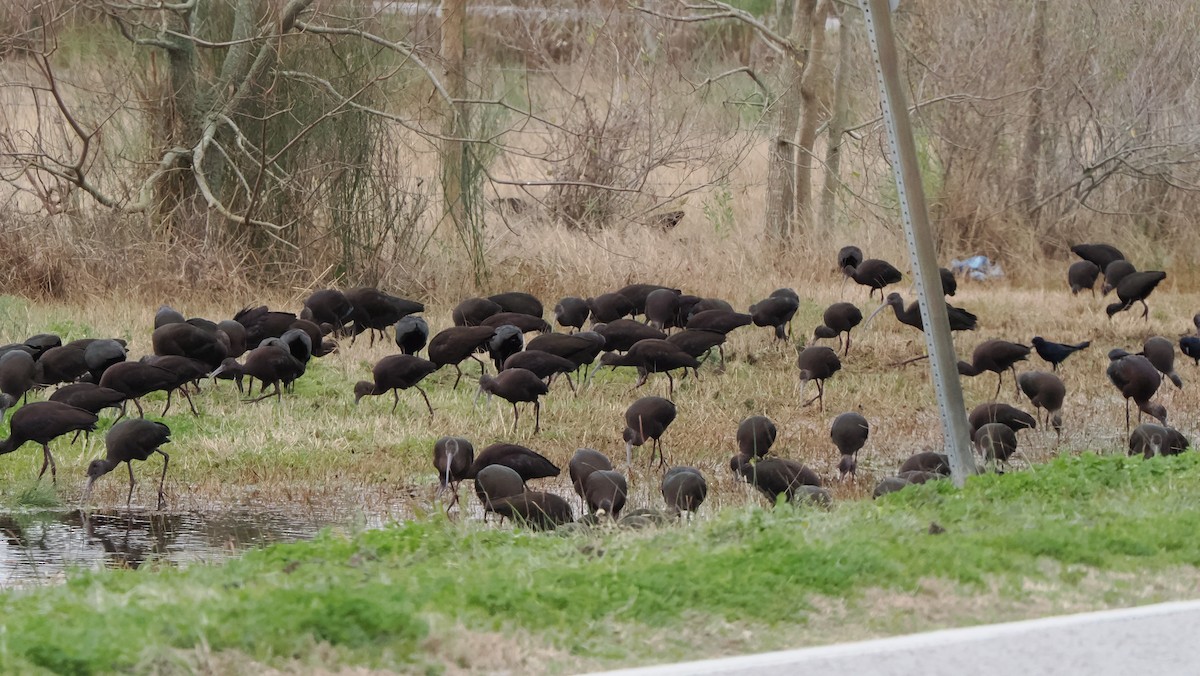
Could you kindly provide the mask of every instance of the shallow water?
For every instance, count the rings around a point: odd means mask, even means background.
[[[174,565],[220,561],[268,544],[309,539],[326,526],[350,526],[356,519],[343,515],[335,517],[310,513],[300,514],[244,510],[215,512],[177,512],[93,511],[86,515],[79,510],[35,511],[0,514],[0,590],[61,581],[68,571],[83,568],[137,568],[145,564]]]

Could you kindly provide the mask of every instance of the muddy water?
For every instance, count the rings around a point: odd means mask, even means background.
[[[94,511],[86,515],[78,510],[65,511],[37,511],[0,514],[0,590],[61,581],[68,571],[84,568],[137,568],[143,565],[184,565],[201,562],[217,562],[239,554],[250,548],[311,538],[324,527],[363,525],[361,521],[343,515],[336,517],[311,513],[300,515],[263,511],[183,512]]]

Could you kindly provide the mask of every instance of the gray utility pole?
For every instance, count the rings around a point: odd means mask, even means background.
[[[910,259],[916,280],[921,316],[932,369],[932,377],[941,413],[945,444],[955,485],[961,487],[966,477],[976,471],[957,365],[928,217],[913,134],[900,75],[888,0],[859,0],[865,15],[869,41],[873,52],[886,125]]]

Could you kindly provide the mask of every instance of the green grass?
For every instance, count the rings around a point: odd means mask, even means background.
[[[702,636],[686,639],[691,619],[802,632],[824,598],[863,603],[872,590],[914,591],[931,578],[982,593],[997,586],[1006,597],[1029,595],[1022,580],[1068,590],[1092,570],[1148,576],[1200,565],[1200,454],[1149,460],[1089,455],[1058,459],[1030,471],[973,478],[961,492],[944,483],[914,487],[875,502],[843,503],[831,512],[734,508],[694,524],[640,531],[599,530],[568,535],[538,534],[434,519],[349,535],[326,533],[311,542],[271,546],[220,566],[198,566],[185,570],[80,572],[62,586],[9,593],[0,598],[0,664],[63,673],[152,670],[195,648],[286,667],[323,661],[405,669],[444,667],[436,648],[462,631],[531,637],[558,654],[588,665],[660,660],[711,653]],[[647,637],[673,635],[669,650]],[[930,522],[941,524],[945,534],[929,535]]]

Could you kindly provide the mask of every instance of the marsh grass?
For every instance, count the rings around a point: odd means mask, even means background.
[[[553,673],[593,667],[700,657],[1134,602],[1147,602],[1186,595],[1200,563],[1200,546],[1192,535],[1200,524],[1200,455],[1150,459],[1087,455],[1055,459],[1038,471],[974,477],[961,492],[944,483],[913,487],[876,502],[845,502],[828,512],[753,507],[725,510],[710,519],[640,531],[602,529],[565,535],[531,533],[437,518],[351,534],[327,533],[310,542],[271,546],[222,565],[153,572],[111,571],[74,574],[62,585],[0,596],[5,637],[0,650],[6,664],[62,672],[185,670],[205,658],[305,672],[353,664],[397,670],[523,671]],[[498,650],[466,649],[498,636]],[[945,533],[929,535],[930,522],[941,524]],[[963,602],[972,595],[990,604]]]

